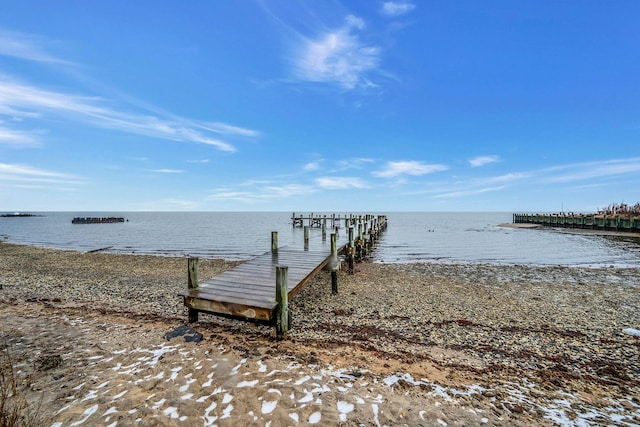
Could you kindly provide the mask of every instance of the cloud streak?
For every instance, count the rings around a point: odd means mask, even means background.
[[[254,204],[259,201],[264,200],[275,200],[298,196],[305,196],[310,194],[316,192],[315,188],[311,186],[299,184],[287,184],[283,185],[267,185],[258,187],[251,191],[239,191],[228,188],[218,188],[207,197],[207,201],[235,201],[250,204]]]
[[[493,155],[489,155],[485,156],[480,156],[469,160],[469,164],[473,167],[479,167],[484,166],[488,164],[499,162],[500,160],[499,156]]]
[[[42,89],[10,79],[5,76],[0,76],[0,113],[12,118],[55,117],[70,117],[98,127],[167,140],[189,142],[210,145],[222,151],[233,152],[237,149],[229,143],[218,138],[213,134],[221,134],[246,137],[255,137],[259,135],[258,131],[220,123],[201,122],[174,116],[164,118],[154,115],[123,111],[123,108],[111,108],[106,100],[99,97],[90,97]]]
[[[447,170],[449,168],[445,165],[439,164],[428,164],[417,161],[388,161],[384,169],[373,172],[374,176],[382,178],[392,178],[403,175],[420,176],[428,174]]]
[[[541,170],[548,176],[543,177],[543,182],[548,183],[565,183],[618,176],[640,172],[640,156],[635,158],[617,159],[603,161],[572,164],[555,167]]]
[[[368,188],[368,184],[365,183],[362,179],[355,177],[321,177],[316,179],[316,183],[319,187],[325,189],[338,190],[351,189],[349,188],[361,189]]]
[[[414,10],[416,6],[413,4],[405,2],[393,2],[389,1],[383,3],[381,11],[382,15],[390,17],[395,17],[403,15],[408,13]]]
[[[12,182],[47,183],[62,184],[77,184],[82,181],[74,175],[41,169],[26,165],[18,164],[0,163],[0,182]]]
[[[45,45],[51,45],[51,42],[39,36],[0,29],[0,56],[10,57],[37,62],[61,65],[73,65],[73,63],[57,57],[51,54],[47,51],[48,47]]]
[[[29,132],[14,130],[2,127],[0,127],[0,145],[10,146],[15,147],[23,148],[40,146],[39,138],[36,134]]]

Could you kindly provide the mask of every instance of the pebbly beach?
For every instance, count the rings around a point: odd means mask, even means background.
[[[190,328],[203,336],[198,344],[178,337],[167,340],[166,334],[187,323],[186,311],[177,293],[186,286],[186,258],[75,252],[0,243],[0,313],[4,355],[10,356],[31,416],[47,425],[230,425],[629,425],[640,424],[640,270],[633,268],[598,268],[467,263],[358,263],[355,275],[339,272],[340,293],[332,296],[329,273],[321,273],[290,302],[292,326],[288,339],[278,342],[272,327],[205,315]],[[242,262],[208,259],[200,261],[200,277],[209,278]]]

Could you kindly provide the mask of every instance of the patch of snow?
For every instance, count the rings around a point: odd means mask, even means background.
[[[313,399],[313,394],[309,392],[306,391],[306,389],[305,389],[306,395],[297,401],[300,403],[307,403],[312,401]]]
[[[121,392],[113,397],[112,402],[116,400],[125,395],[128,391],[129,390],[125,390]]]
[[[379,408],[377,404],[374,403],[370,406],[372,406],[372,410],[374,417],[374,421],[377,426],[380,427],[380,424],[378,414]]]
[[[255,379],[257,380],[247,381],[243,381],[237,384],[237,387],[240,388],[249,387],[253,387],[258,384],[259,380]]]
[[[261,410],[262,414],[268,414],[274,411],[277,405],[277,401],[263,401],[262,404],[262,408]]]
[[[167,399],[163,398],[157,402],[154,403],[152,407],[152,409],[157,410],[162,406],[163,406]]]
[[[221,418],[222,419],[230,418],[232,410],[233,410],[234,406],[230,404],[223,410],[223,414]]]
[[[340,413],[340,419],[343,423],[347,421],[347,414],[353,411],[354,409],[354,405],[350,403],[343,401],[338,401],[337,404],[337,408]]]
[[[308,421],[309,424],[316,424],[320,422],[321,418],[321,413],[319,412],[315,412],[311,414]]]
[[[83,418],[82,419],[71,424],[69,425],[73,427],[74,427],[82,424],[87,421],[88,418],[95,413],[98,409],[98,405],[96,404],[86,409],[83,414]]]
[[[163,412],[164,416],[168,416],[172,419],[178,419],[179,415],[178,417],[177,408],[175,407],[167,407]]]
[[[83,402],[88,400],[95,399],[97,396],[97,390],[90,390],[89,394],[80,401]]]
[[[627,328],[622,331],[622,332],[629,335],[636,337],[640,337],[640,330],[632,328]]]
[[[111,407],[106,411],[105,412],[102,416],[106,416],[117,412],[116,408],[115,407]]]
[[[214,373],[210,373],[207,377],[207,379],[209,380],[202,384],[202,387],[207,387],[211,386],[212,382],[212,380]]]
[[[306,375],[306,376],[298,380],[293,384],[295,385],[300,385],[311,379],[312,378],[308,375]]]
[[[185,385],[180,387],[179,390],[179,392],[183,392],[187,391],[190,385],[191,384],[197,381],[196,379],[188,379]],[[189,376],[191,375],[190,373]],[[185,378],[187,378],[186,376]]]

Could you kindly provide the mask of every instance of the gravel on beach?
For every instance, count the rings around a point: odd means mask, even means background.
[[[634,332],[640,330],[640,271],[636,269],[597,269],[551,266],[428,263],[382,264],[362,262],[356,265],[355,275],[339,272],[339,294],[332,295],[329,273],[323,271],[290,301],[292,324],[290,342],[313,350],[299,354],[309,362],[330,361],[341,357],[355,363],[392,372],[396,370],[426,375],[423,366],[428,363],[431,375],[441,371],[438,381],[480,383],[489,390],[500,384],[529,380],[539,385],[541,393],[563,391],[591,396],[594,400],[629,396],[630,414],[638,423],[640,386],[640,339]],[[18,305],[21,301],[44,302],[50,305],[114,313],[125,313],[186,321],[186,312],[177,293],[187,286],[186,259],[63,251],[0,243],[0,301]],[[209,316],[201,316],[203,325],[212,325],[238,337],[240,348],[243,334],[273,341],[273,331],[270,327]],[[200,279],[204,280],[237,265],[236,261],[200,260]]]

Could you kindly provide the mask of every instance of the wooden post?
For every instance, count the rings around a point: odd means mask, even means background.
[[[324,243],[326,240],[326,233],[327,221],[326,214],[324,218],[323,217],[322,228],[322,239]]]
[[[284,339],[287,335],[289,326],[288,309],[288,266],[276,266],[276,301],[277,305],[276,330],[276,335],[278,339]]]
[[[337,294],[338,292],[337,271],[338,267],[337,248],[337,236],[334,232],[331,235],[331,258],[330,263],[332,264],[331,268],[332,294]]]
[[[277,252],[278,246],[278,232],[276,231],[272,231],[271,234],[271,251],[273,252]]]
[[[305,250],[308,249],[309,241],[309,226],[304,226],[304,246]]]
[[[354,274],[354,254],[355,250],[354,239],[354,227],[350,225],[349,230],[349,246],[347,260],[348,258],[348,273],[350,274]]]
[[[188,257],[188,289],[198,289],[198,265],[199,259],[195,257]],[[198,311],[190,308],[188,310],[188,319],[189,323],[194,323],[198,321]]]

